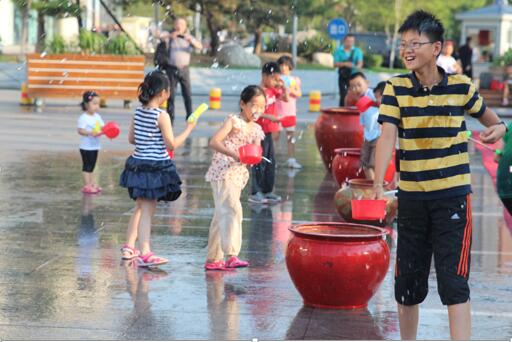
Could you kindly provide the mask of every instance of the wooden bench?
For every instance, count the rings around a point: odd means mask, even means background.
[[[48,55],[40,54],[27,54],[27,93],[30,98],[81,98],[84,91],[91,90],[97,92],[102,99],[114,99],[129,100],[137,98],[137,88],[144,78],[144,56],[95,55],[65,54]]]

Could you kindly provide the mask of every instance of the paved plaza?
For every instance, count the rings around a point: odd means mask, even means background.
[[[182,180],[184,193],[177,202],[158,205],[152,232],[153,250],[171,261],[156,270],[137,269],[131,262],[121,262],[119,248],[122,243],[133,206],[125,190],[118,186],[119,175],[132,148],[127,142],[127,129],[132,110],[123,109],[120,101],[108,102],[109,107],[100,111],[105,121],[116,120],[121,126],[121,136],[112,141],[103,138],[97,175],[104,190],[101,195],[85,195],[81,193],[81,163],[75,126],[80,113],[77,100],[48,100],[42,110],[19,107],[19,91],[0,89],[0,330],[0,339],[86,340],[251,340],[354,339],[399,340],[398,318],[393,293],[393,267],[396,242],[392,235],[387,239],[392,253],[391,266],[382,285],[366,309],[348,311],[305,308],[285,268],[285,250],[290,224],[311,221],[339,221],[332,200],[337,187],[330,174],[326,173],[316,147],[313,124],[318,114],[307,112],[307,97],[299,100],[297,158],[305,167],[298,172],[284,168],[284,141],[279,145],[276,191],[285,201],[272,207],[252,205],[247,202],[247,188],[242,195],[244,215],[242,257],[251,262],[251,267],[230,272],[204,272],[203,265],[205,258],[209,224],[213,213],[213,201],[209,184],[203,180],[211,159],[212,152],[208,147],[208,137],[218,128],[228,111],[236,110],[238,98],[225,97],[222,111],[210,111],[201,118],[197,128],[184,146],[176,154],[175,160]],[[508,340],[512,337],[512,230],[504,221],[503,210],[490,176],[482,166],[480,154],[470,145],[473,192],[473,240],[471,277],[473,320],[473,339]],[[437,296],[436,279],[433,273],[430,279],[430,294],[421,307],[418,339],[449,339],[447,311]],[[177,97],[177,132],[184,126],[182,98]],[[326,96],[321,104],[325,107],[335,106],[337,98]],[[195,105],[206,100],[207,96],[193,96]],[[467,119],[470,130],[479,127],[476,121]]]

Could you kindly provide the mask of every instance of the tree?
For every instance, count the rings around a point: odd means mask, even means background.
[[[31,4],[32,0],[15,0],[14,2],[17,7],[21,10],[22,14],[22,28],[20,50],[20,55],[24,57],[27,51],[28,37],[29,16],[29,12],[31,8]]]
[[[38,11],[37,20],[38,26],[36,50],[41,52],[44,47],[46,33],[45,30],[45,16],[57,16],[65,14],[69,14],[74,16],[78,18],[81,12],[80,7],[76,4],[72,3],[67,0],[32,0],[32,8]]]

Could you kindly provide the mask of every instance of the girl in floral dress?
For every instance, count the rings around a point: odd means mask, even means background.
[[[255,122],[264,111],[266,102],[265,94],[262,88],[253,84],[245,88],[241,93],[240,106],[240,113],[236,115],[229,115],[220,129],[215,133],[210,142],[210,147],[215,150],[211,165],[206,174],[206,181],[210,182],[212,187],[215,206],[215,211],[210,227],[207,258],[205,265],[205,270],[223,270],[249,266],[249,263],[238,258],[242,242],[242,208],[240,200],[241,193],[249,178],[247,167],[239,162],[238,148],[247,144],[255,144],[259,145],[265,137],[260,125]]]

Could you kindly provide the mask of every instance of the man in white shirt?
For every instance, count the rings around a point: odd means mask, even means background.
[[[454,51],[454,44],[452,40],[448,40],[444,43],[442,51],[437,60],[437,65],[443,68],[447,73],[452,74],[457,74],[462,72],[462,69],[459,63],[455,59],[452,55]]]

